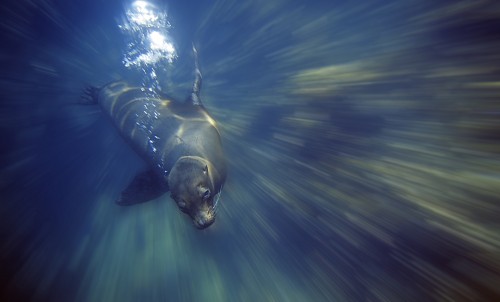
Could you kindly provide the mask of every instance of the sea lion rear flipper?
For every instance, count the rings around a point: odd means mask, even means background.
[[[144,172],[137,174],[120,196],[116,201],[117,204],[122,205],[131,205],[148,201],[156,198],[168,191],[168,186],[162,182],[156,173],[152,169]]]
[[[98,98],[100,90],[100,88],[94,86],[88,85],[90,86],[85,87],[84,91],[79,103],[85,105],[94,105],[98,103]]]

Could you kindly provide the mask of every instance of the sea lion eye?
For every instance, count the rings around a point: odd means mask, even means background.
[[[210,197],[210,193],[211,193],[209,189],[208,189],[204,191],[203,195],[203,199],[205,200],[209,198]]]
[[[203,169],[203,173],[206,174],[207,174],[208,170],[208,168],[206,164],[205,167]]]

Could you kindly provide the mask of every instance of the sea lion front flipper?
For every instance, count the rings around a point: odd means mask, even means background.
[[[198,55],[197,50],[193,43],[193,50],[195,65],[195,79],[193,84],[192,91],[190,97],[186,100],[196,106],[203,106],[200,96],[200,94],[202,83],[202,76],[199,68]]]
[[[160,181],[160,179],[156,173],[152,169],[144,172],[137,174],[120,196],[115,202],[119,205],[123,205],[123,206],[136,204],[145,202],[156,198],[168,191],[168,186]]]

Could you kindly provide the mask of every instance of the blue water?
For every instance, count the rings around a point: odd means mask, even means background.
[[[123,61],[133,38],[121,29],[130,1],[2,1],[0,13],[0,168],[0,301],[491,301],[500,300],[499,235],[498,121],[489,112],[499,112],[498,3],[488,2],[377,1],[362,5],[331,1],[157,1],[157,10],[167,13],[171,28],[165,30],[178,58],[143,67],[126,67]],[[190,93],[193,77],[192,43],[197,47],[204,82],[200,97],[219,125],[229,168],[215,224],[199,231],[166,194],[154,201],[122,208],[113,202],[144,164],[96,106],[78,104],[86,85],[98,86],[119,78],[157,87],[181,101]]]

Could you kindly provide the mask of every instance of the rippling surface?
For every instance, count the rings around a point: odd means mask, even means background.
[[[76,105],[85,84],[99,85],[128,75],[122,64],[125,43],[116,22],[124,13],[124,2],[96,2],[39,1],[8,1],[1,5],[0,98],[1,153],[0,258],[0,300],[5,301],[500,301],[500,140],[500,5],[495,1],[378,1],[360,5],[315,1],[192,1],[166,4],[179,57],[160,84],[184,98],[189,92],[192,72],[191,41],[197,44],[204,81],[201,98],[219,124],[230,170],[221,198],[216,223],[204,231],[197,230],[167,195],[153,201],[130,207],[119,207],[113,202],[143,164],[96,107]]]

